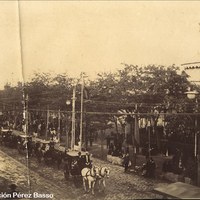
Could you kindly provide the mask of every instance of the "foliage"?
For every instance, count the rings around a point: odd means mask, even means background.
[[[71,98],[72,88],[72,84],[71,86],[72,79],[68,77],[69,76],[65,74],[59,75],[59,74],[54,77],[52,77],[49,73],[45,73],[39,74],[41,73],[36,73],[34,77],[31,81],[27,83],[27,89],[29,96],[29,103],[30,107],[35,108],[42,108],[46,110],[47,106],[51,109],[55,109],[64,108],[66,100]]]
[[[97,78],[94,80],[88,80],[85,85],[89,94],[89,99],[84,97],[84,111],[90,119],[91,125],[100,127],[101,130],[107,127],[109,121],[114,121],[117,127],[116,119],[127,112],[131,113],[138,112],[140,117],[150,118],[156,131],[156,128],[158,119],[161,113],[181,112],[188,112],[193,111],[188,106],[191,102],[186,97],[184,93],[191,84],[187,80],[188,76],[184,73],[180,73],[179,69],[173,65],[168,67],[162,66],[150,65],[142,67],[130,64],[123,64],[122,68],[114,72],[107,72],[99,73]],[[67,109],[66,100],[71,100],[73,87],[73,83],[77,82],[76,93],[76,111],[80,111],[80,94],[81,88],[80,83],[70,77],[66,74],[60,74],[52,75],[49,73],[35,73],[33,79],[26,83],[25,88],[29,96],[29,108],[34,109],[41,109],[45,110],[48,108],[58,110],[58,109],[65,110]],[[0,94],[1,98],[9,99],[8,103],[12,105],[14,101],[19,105],[21,104],[23,88],[22,84],[12,88],[8,83]],[[174,120],[170,115],[167,119],[169,127],[174,128],[180,120]],[[104,114],[99,115],[99,111]]]

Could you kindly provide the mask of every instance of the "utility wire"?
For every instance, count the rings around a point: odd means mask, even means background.
[[[125,112],[121,113],[117,112],[102,112],[90,111],[92,112],[87,111],[83,113],[86,113],[84,114],[95,115],[152,115],[150,116],[157,115],[155,116],[160,115],[164,115],[168,116],[173,115],[171,116],[180,115],[178,116],[187,115],[191,115],[193,116],[200,115],[200,112],[190,113],[191,112],[175,113],[162,113],[162,112],[158,114],[158,113],[142,112]],[[72,113],[72,111],[54,110],[49,110],[49,112],[56,113],[60,112],[61,113],[66,114],[64,113],[68,114],[66,113]],[[46,112],[48,111],[45,109],[28,109],[29,111]],[[78,114],[82,113],[80,111],[76,111],[77,115]]]

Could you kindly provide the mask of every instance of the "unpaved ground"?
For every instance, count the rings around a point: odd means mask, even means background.
[[[124,173],[122,166],[113,165],[107,162],[94,158],[93,161],[94,164],[100,166],[109,166],[111,170],[110,178],[106,181],[106,192],[103,194],[97,194],[94,196],[90,194],[85,194],[82,187],[75,187],[72,180],[65,181],[62,169],[58,170],[55,166],[48,166],[43,163],[38,163],[35,158],[30,158],[28,163],[25,155],[19,154],[16,149],[12,149],[2,146],[1,145],[0,158],[0,174],[2,182],[4,181],[4,186],[6,181],[13,182],[18,185],[18,190],[23,193],[36,192],[40,194],[52,194],[54,199],[60,200],[77,199],[88,199],[107,199],[111,200],[148,199],[159,199],[163,197],[157,195],[152,191],[156,186],[167,185],[168,183],[158,180],[146,179],[137,175]],[[30,181],[30,185],[28,185],[28,181]]]

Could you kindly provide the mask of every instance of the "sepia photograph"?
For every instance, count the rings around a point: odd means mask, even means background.
[[[165,1],[79,0],[0,0],[0,155],[0,200],[8,199],[85,200],[182,199],[200,199],[200,11],[200,1]]]

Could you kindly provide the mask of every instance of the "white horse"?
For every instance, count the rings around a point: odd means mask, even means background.
[[[90,192],[91,189],[92,191],[93,196],[94,194],[94,188],[97,178],[99,178],[100,177],[99,172],[100,172],[100,168],[96,166],[94,166],[90,169],[91,168],[84,168],[81,170],[81,174],[83,179],[83,185],[85,192],[89,192]],[[88,188],[89,190],[87,191],[86,184],[87,182],[88,184]]]
[[[108,167],[101,167],[100,170],[100,174],[99,172],[100,176],[100,177],[98,181],[99,181],[99,188],[101,188],[101,184],[103,186],[103,190],[102,191],[104,192],[106,185],[106,178],[109,178],[110,172],[110,168]]]

